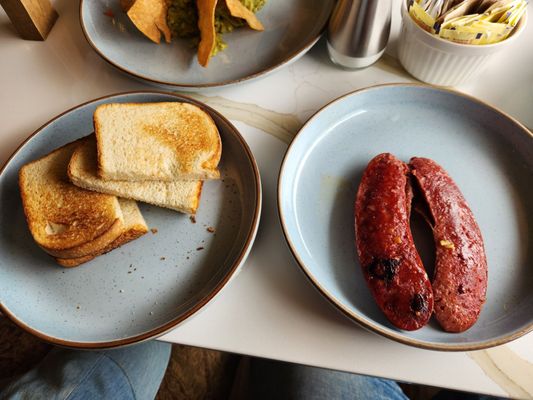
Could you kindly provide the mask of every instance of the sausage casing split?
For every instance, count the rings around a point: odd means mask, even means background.
[[[431,284],[414,245],[409,225],[409,221],[412,193],[408,178],[409,169],[407,165],[390,154],[386,153],[377,156],[370,161],[364,173],[358,189],[355,205],[356,246],[365,279],[378,305],[392,324],[401,329],[408,330],[418,330],[427,323],[433,311],[433,294]]]
[[[487,279],[487,262],[481,233],[472,213],[458,187],[442,167],[429,158],[411,158],[409,165],[415,182],[428,207],[430,215],[425,217],[432,225],[436,249],[436,260],[434,276],[432,283],[435,301],[435,315],[442,328],[449,332],[461,332],[471,327],[477,320],[486,297]]]

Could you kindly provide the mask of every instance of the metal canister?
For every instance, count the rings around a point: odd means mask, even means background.
[[[328,50],[331,60],[342,67],[353,69],[366,67],[377,61],[384,52],[389,38],[391,21],[391,0],[339,0],[330,19],[328,30]]]

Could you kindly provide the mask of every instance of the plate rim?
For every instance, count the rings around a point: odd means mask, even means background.
[[[67,340],[48,335],[30,326],[20,319],[0,300],[0,313],[4,315],[23,330],[49,343],[63,347],[82,349],[105,349],[116,348],[143,342],[164,335],[200,311],[223,290],[243,265],[251,250],[258,230],[262,206],[262,188],[259,169],[255,158],[249,146],[239,131],[225,116],[206,104],[189,96],[160,90],[139,90],[114,93],[89,100],[74,106],[58,114],[43,124],[22,141],[0,168],[0,178],[12,160],[32,138],[39,134],[52,123],[69,113],[87,105],[103,100],[132,95],[162,95],[174,97],[176,101],[185,100],[200,107],[209,114],[214,114],[227,124],[232,132],[241,144],[251,164],[255,181],[255,188],[256,202],[252,222],[249,228],[243,245],[230,268],[221,281],[192,307],[184,313],[159,326],[142,333],[124,338],[111,340],[88,342]]]
[[[294,137],[287,149],[282,161],[278,175],[277,196],[278,215],[284,236],[290,251],[298,266],[308,280],[321,295],[325,299],[339,311],[363,328],[400,343],[423,349],[453,352],[458,351],[469,351],[485,349],[507,343],[525,335],[533,330],[533,320],[523,328],[514,333],[489,340],[473,342],[468,344],[454,343],[441,344],[407,337],[400,333],[390,332],[382,328],[379,324],[361,317],[344,305],[328,292],[306,267],[289,235],[282,204],[283,193],[282,184],[286,164],[294,144],[302,133],[326,110],[349,97],[355,96],[365,92],[392,87],[403,87],[429,89],[434,91],[446,93],[461,97],[488,108],[513,122],[525,134],[533,140],[533,133],[523,124],[509,114],[482,100],[467,94],[448,88],[435,86],[419,83],[389,83],[370,86],[351,91],[332,100],[317,110],[303,125]]]
[[[106,62],[120,71],[135,78],[143,80],[152,84],[184,89],[199,89],[218,88],[226,86],[233,85],[263,77],[296,60],[312,48],[319,40],[325,31],[330,17],[326,18],[322,26],[318,31],[317,35],[312,37],[301,47],[289,53],[288,57],[278,63],[262,69],[250,75],[235,79],[225,80],[213,83],[188,84],[186,83],[176,83],[155,79],[139,73],[131,71],[112,60],[104,54],[92,40],[86,30],[83,14],[83,5],[86,0],[80,0],[79,5],[79,22],[85,39],[93,50]],[[334,0],[332,3],[332,11],[334,6]]]

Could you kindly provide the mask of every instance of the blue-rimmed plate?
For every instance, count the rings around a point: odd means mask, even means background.
[[[533,211],[533,136],[524,126],[498,110],[473,98],[451,91],[419,85],[385,85],[358,91],[339,98],[322,109],[305,124],[288,149],[280,172],[278,197],[281,222],[291,250],[303,271],[319,291],[342,312],[366,328],[403,343],[436,350],[473,350],[497,345],[515,339],[533,329],[533,275],[530,270],[533,263]],[[489,279],[487,301],[477,322],[471,329],[459,334],[445,333],[434,321],[415,332],[401,331],[390,324],[378,308],[365,284],[355,250],[354,213],[355,194],[363,171],[370,159],[381,152],[389,152],[406,161],[415,156],[431,157],[445,168],[458,184],[472,209],[483,233],[489,266]],[[433,241],[431,232],[415,218],[412,225],[416,243],[426,266],[432,265]]]
[[[42,339],[58,345],[82,348],[108,348],[134,343],[161,335],[196,313],[221,291],[243,264],[250,250],[258,228],[261,205],[261,188],[258,168],[249,147],[234,126],[216,111],[190,98],[158,92],[134,92],[109,96],[80,105],[53,119],[30,136],[12,156],[0,172],[0,310],[22,328]],[[34,243],[26,225],[18,187],[18,172],[21,166],[69,142],[91,133],[93,129],[92,116],[96,105],[113,102],[157,102],[161,101],[182,101],[194,103],[209,113],[217,125],[221,136],[223,149],[220,167],[223,179],[204,183],[200,204],[195,220],[174,211],[139,203],[143,215],[152,231],[140,238],[76,268],[66,269],[59,266]]]
[[[80,5],[80,21],[85,37],[93,49],[105,60],[118,69],[132,76],[156,85],[192,90],[196,89],[229,85],[264,76],[293,61],[307,52],[318,40],[327,22],[335,0],[269,0],[257,14],[266,29],[262,33],[245,28],[223,35],[228,45],[227,49],[212,58],[207,68],[200,67],[196,59],[196,51],[186,40],[174,39],[171,44],[162,43],[158,45],[150,41],[139,32],[121,9],[119,1],[97,0],[81,0]]]

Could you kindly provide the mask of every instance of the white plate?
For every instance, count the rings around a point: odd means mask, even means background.
[[[351,93],[333,102],[314,115],[299,132],[287,152],[281,169],[278,196],[280,215],[285,235],[295,257],[305,274],[326,298],[349,317],[372,331],[406,344],[438,350],[470,350],[494,346],[514,339],[533,329],[533,275],[530,270],[533,263],[533,211],[533,137],[527,129],[501,112],[475,99],[455,92],[419,85],[384,85]],[[399,330],[390,324],[376,304],[364,280],[355,249],[354,214],[355,195],[362,173],[371,158],[382,152],[390,152],[406,162],[413,156],[429,157],[444,167],[461,189],[474,214],[483,234],[489,269],[487,301],[476,324],[468,330],[458,334],[446,333],[432,320],[429,325],[412,332]],[[428,270],[433,262],[433,235],[423,223],[412,225],[417,247]]]
[[[174,39],[171,44],[162,43],[158,45],[152,42],[139,32],[120,7],[119,1],[99,0],[80,0],[80,20],[85,37],[96,52],[113,66],[130,75],[156,85],[192,90],[202,88],[222,86],[236,83],[263,76],[278,69],[301,56],[313,46],[319,38],[327,22],[333,6],[334,0],[268,0],[265,6],[256,14],[266,29],[262,32],[256,32],[246,27],[224,35],[228,48],[210,60],[209,66],[205,68],[199,65],[196,58],[196,51],[186,40]]]
[[[33,134],[13,155],[0,172],[0,310],[21,327],[42,339],[58,345],[83,348],[102,348],[126,345],[159,336],[196,313],[221,291],[243,264],[250,250],[258,228],[261,205],[261,190],[259,174],[253,155],[236,128],[217,112],[202,104],[186,97],[156,92],[136,92],[110,96],[80,105],[53,119]],[[195,224],[185,214],[144,204],[140,208],[150,228],[157,230],[76,268],[66,269],[59,266],[32,240],[23,212],[18,185],[18,172],[21,166],[46,154],[52,150],[88,134],[93,130],[92,116],[96,105],[113,102],[156,102],[161,101],[186,101],[200,106],[212,116],[220,132],[223,149],[220,167],[223,181],[205,181]],[[208,232],[207,227],[215,227],[216,233]]]

